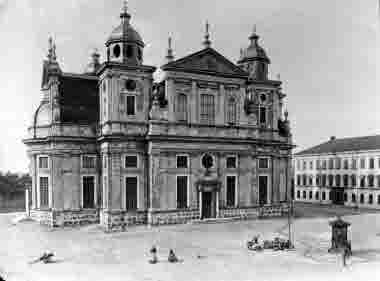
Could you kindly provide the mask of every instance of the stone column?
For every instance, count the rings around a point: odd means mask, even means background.
[[[26,214],[29,218],[30,216],[29,200],[29,192],[30,186],[27,186],[25,190],[25,208]]]

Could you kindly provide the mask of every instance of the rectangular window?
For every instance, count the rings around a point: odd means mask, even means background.
[[[49,178],[47,177],[39,177],[39,182],[40,200],[40,208],[48,208],[49,206]]]
[[[126,104],[127,102],[126,109],[127,115],[135,115],[135,96],[128,95],[126,98]]]
[[[177,207],[178,209],[187,208],[187,204],[188,184],[188,177],[186,176],[177,176],[177,187],[176,185],[177,191]]]
[[[313,170],[313,161],[311,161],[310,160],[309,165],[310,170]]]
[[[374,158],[370,158],[369,161],[369,167],[370,169],[374,169],[375,168],[374,165],[375,167],[375,162]]]
[[[137,187],[138,189],[137,182],[137,177],[126,177],[125,181],[126,187],[126,210],[136,210],[137,208]]]
[[[301,186],[301,176],[299,175],[297,175],[297,186]]]
[[[266,120],[266,108],[264,107],[260,107],[259,110],[259,117],[260,125],[265,125],[267,121]]]
[[[41,169],[47,169],[48,167],[48,156],[39,156],[38,159],[38,167]]]
[[[96,158],[96,156],[88,156],[84,155],[83,157],[82,155],[82,168],[88,169],[93,168],[95,168]]]
[[[205,94],[201,94],[200,99],[200,122],[206,124],[214,124],[215,120],[215,108],[214,97],[213,95]]]
[[[300,170],[300,160],[297,160],[297,170]]]
[[[328,163],[328,167],[329,169],[333,169],[334,167],[334,159],[330,158]]]
[[[83,208],[94,208],[95,206],[94,201],[95,203],[95,177],[93,176],[83,176],[82,181],[83,201]]]
[[[352,169],[357,169],[357,163],[356,159],[352,159]]]
[[[349,167],[348,161],[346,158],[343,163],[344,163],[343,166],[344,164],[344,169],[346,169],[346,171]]]
[[[106,169],[107,167],[107,156],[105,155],[103,155],[103,168]]]
[[[230,156],[226,158],[226,167],[229,168],[236,168],[237,165],[236,164],[237,160],[236,162],[236,157],[234,156]]]
[[[377,175],[377,187],[379,187],[380,189],[380,175]]]
[[[316,163],[317,170],[318,169],[322,168],[321,167],[320,162],[320,160],[317,160]]]
[[[307,169],[307,165],[306,161],[303,161],[303,170],[306,170]]]
[[[365,169],[365,158],[361,158],[360,161],[360,167],[361,169]]]
[[[179,168],[188,168],[188,156],[186,155],[177,155],[176,160],[176,167]]]
[[[322,163],[322,169],[324,169],[325,170],[327,165],[326,160],[323,160]]]
[[[269,166],[269,162],[267,158],[259,158],[259,168],[262,169],[267,169]]]
[[[236,176],[227,176],[226,179],[226,188],[227,193],[226,198],[227,202],[226,202],[228,207],[232,207],[236,205],[236,199],[235,201],[236,191]]]
[[[136,155],[127,155],[125,158],[125,168],[137,168],[138,166],[138,160]]]
[[[177,115],[177,120],[180,121],[186,121],[187,119],[187,96],[184,94],[179,94],[177,98],[177,105],[176,109]]]
[[[341,158],[336,158],[336,169],[341,169]]]

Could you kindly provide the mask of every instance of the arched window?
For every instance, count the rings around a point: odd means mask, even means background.
[[[118,44],[114,46],[113,49],[113,53],[114,57],[118,58],[120,56],[121,50],[119,45]]]
[[[180,121],[187,121],[187,96],[184,94],[179,94],[177,98],[177,120]]]
[[[309,199],[312,199],[313,197],[313,192],[311,191],[309,191]]]
[[[360,187],[365,187],[365,176],[360,176]]]
[[[127,45],[126,48],[126,56],[127,58],[131,58],[133,55],[133,46],[129,45]]]
[[[230,124],[236,124],[237,119],[237,115],[236,102],[234,97],[230,97],[228,100],[227,107],[227,123]]]
[[[303,178],[303,186],[307,186],[307,177],[304,173]]]
[[[326,175],[322,175],[322,186],[325,187],[326,185],[327,180],[327,176]]]
[[[313,184],[313,176],[311,176],[313,175],[309,176],[309,185],[312,186]]]
[[[317,190],[315,194],[315,199],[318,200],[319,200],[319,193]]]
[[[372,175],[368,175],[368,179],[367,177],[368,181],[368,186],[370,187],[374,187],[374,176]]]
[[[306,191],[303,191],[303,199],[306,199]]]
[[[332,175],[328,175],[328,183],[330,187],[333,186],[333,182],[334,176]]]
[[[380,206],[380,195],[378,195],[377,198],[377,204],[379,204]]]
[[[298,189],[297,194],[297,198],[300,198],[300,191]]]
[[[324,190],[322,193],[322,200],[326,200],[326,194]]]
[[[347,199],[347,193],[344,193],[344,202],[347,202],[348,197]]]
[[[364,194],[360,194],[360,203],[362,203],[363,205],[364,201]]]
[[[369,204],[373,204],[373,195],[371,194],[369,194],[368,202]]]
[[[356,203],[356,196],[357,195],[353,194],[352,194],[351,198],[352,196],[351,201],[354,203]]]
[[[343,178],[343,185],[344,187],[348,187],[349,176],[348,175],[344,175]]]
[[[352,187],[355,187],[356,185],[356,175],[352,174],[354,175],[351,175],[351,183]]]
[[[341,183],[340,180],[341,182],[341,176],[340,175],[336,175],[335,178],[335,185],[336,187],[340,187]]]
[[[380,187],[380,175],[377,175],[377,187]]]

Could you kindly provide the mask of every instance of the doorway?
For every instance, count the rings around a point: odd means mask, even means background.
[[[267,204],[267,193],[268,185],[268,177],[266,176],[259,176],[259,205],[261,206]]]
[[[344,189],[342,188],[332,188],[330,192],[331,196],[331,200],[333,204],[342,205],[344,205]]]
[[[215,217],[215,211],[213,207],[214,204],[213,199],[213,193],[211,192],[202,192],[202,216],[201,218],[203,219]]]

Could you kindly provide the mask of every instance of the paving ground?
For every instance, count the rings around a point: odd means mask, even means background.
[[[335,212],[333,208],[319,209],[309,205],[297,205],[298,218],[294,220],[293,227],[296,249],[288,252],[276,252],[269,250],[259,253],[248,251],[245,246],[246,241],[255,234],[260,233],[261,237],[267,239],[287,233],[287,218],[211,224],[167,226],[157,228],[135,227],[124,233],[105,234],[96,225],[78,228],[51,229],[40,226],[33,222],[11,223],[17,214],[0,214],[0,221],[0,274],[7,280],[37,281],[52,280],[152,280],[156,281],[185,280],[300,280],[377,280],[380,275],[380,213],[367,212],[363,209],[361,214],[351,209],[339,208]],[[348,266],[343,268],[340,257],[327,253],[330,240],[330,231],[328,222],[336,212],[342,215],[349,214],[343,218],[352,223],[350,234],[353,247],[353,256],[348,262]],[[28,264],[45,250],[53,250],[57,257],[57,262],[52,264]],[[150,246],[157,245],[160,262],[154,265],[148,263]],[[166,262],[168,252],[171,247],[184,262],[176,264]]]

